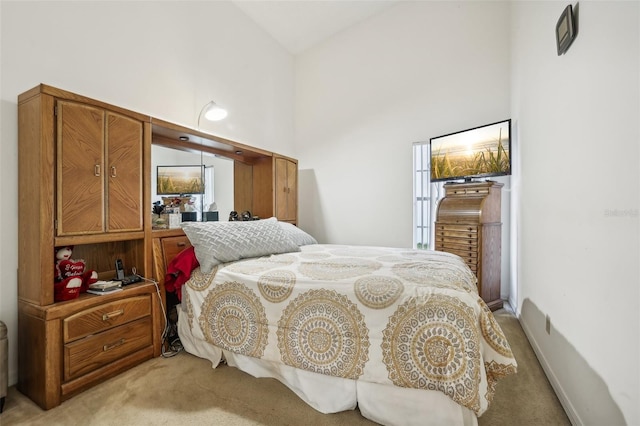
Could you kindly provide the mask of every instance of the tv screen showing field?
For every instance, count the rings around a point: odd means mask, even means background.
[[[202,166],[157,166],[157,194],[167,195],[178,194],[200,194],[204,192],[203,177],[202,179],[203,171]]]
[[[510,157],[510,120],[501,122],[431,139],[431,180],[436,181],[474,177],[509,175],[511,166]]]

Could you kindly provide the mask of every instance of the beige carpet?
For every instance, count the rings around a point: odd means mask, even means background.
[[[363,418],[357,410],[327,415],[319,413],[307,405],[283,385],[273,379],[256,379],[234,368],[223,366],[211,370],[209,362],[181,352],[177,357],[153,359],[81,394],[48,411],[43,411],[13,387],[9,391],[4,412],[0,417],[0,425],[119,425],[222,425],[226,426],[273,425],[373,425],[374,423]],[[500,310],[495,314],[511,345],[518,364],[518,374],[504,379],[498,384],[496,395],[490,408],[478,421],[481,426],[571,425],[544,374],[516,318],[506,310]]]

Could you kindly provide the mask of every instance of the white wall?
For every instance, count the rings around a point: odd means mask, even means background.
[[[299,225],[322,242],[409,247],[413,244],[412,211],[412,143],[433,137],[509,118],[509,7],[507,2],[402,2],[296,57],[296,138],[300,172]],[[510,292],[509,236],[510,184],[508,178],[500,179],[504,184],[502,296],[506,298]]]
[[[556,54],[554,32],[556,22],[567,2],[514,2],[512,9],[512,115],[516,122],[520,164],[512,182],[517,191],[518,251],[518,300],[522,324],[575,424],[608,425],[640,425],[639,362],[639,234],[640,54],[640,2],[579,1],[579,34],[567,53],[559,58]],[[551,322],[550,335],[544,330],[547,315]]]
[[[15,2],[2,0],[1,5],[1,62],[0,198],[6,201],[0,212],[0,268],[3,272],[0,282],[0,320],[6,323],[9,331],[9,382],[17,382],[17,219],[17,95],[41,82],[160,118],[192,127],[197,126],[197,116],[202,106],[212,99],[229,109],[229,118],[217,124],[203,123],[203,130],[241,142],[295,157],[293,141],[293,57],[230,2],[70,2],[57,1],[36,2]]]
[[[300,171],[300,225],[322,242],[411,247],[413,240],[412,217],[412,143],[436,136],[509,118],[509,4],[501,2],[402,2],[296,57],[296,140]]]

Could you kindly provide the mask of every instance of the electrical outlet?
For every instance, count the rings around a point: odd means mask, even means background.
[[[550,334],[551,328],[551,323],[550,316],[548,315],[546,315],[546,321],[545,325],[546,333],[549,334]]]

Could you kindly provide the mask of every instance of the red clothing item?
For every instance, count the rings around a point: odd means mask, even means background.
[[[194,247],[192,246],[183,250],[171,261],[167,267],[167,272],[165,278],[165,290],[171,292],[175,292],[179,300],[181,300],[181,288],[190,277],[192,270],[199,266],[199,263],[195,255]]]

